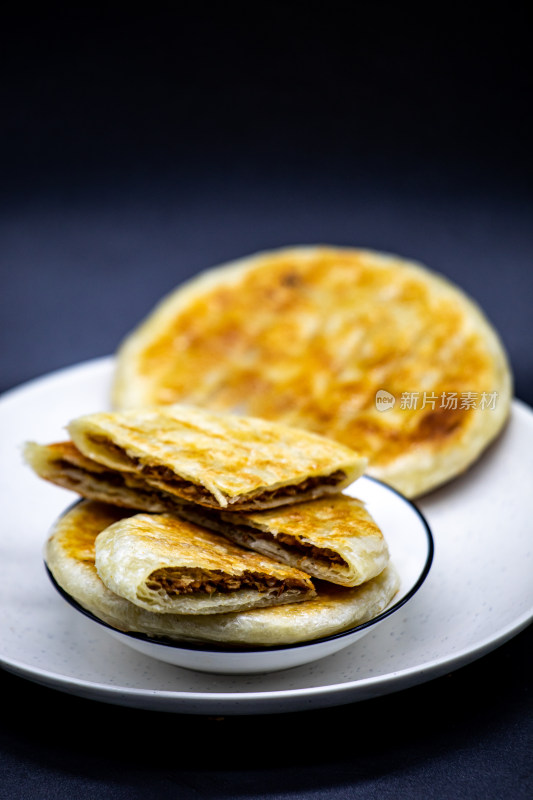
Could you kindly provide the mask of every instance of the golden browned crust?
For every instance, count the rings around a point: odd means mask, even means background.
[[[346,586],[355,586],[377,575],[388,563],[388,548],[381,532],[361,501],[346,495],[335,494],[309,501],[283,505],[270,510],[227,512],[219,512],[182,501],[174,495],[152,486],[129,473],[109,469],[86,457],[70,441],[46,445],[27,443],[25,449],[26,460],[39,476],[86,498],[127,508],[151,512],[168,512],[221,533],[230,540],[281,562],[301,569],[313,576]]]
[[[98,574],[106,586],[120,596],[147,610],[162,613],[200,614],[232,611],[301,601],[312,598],[315,594],[313,583],[306,573],[235,545],[223,537],[198,525],[168,514],[137,514],[112,524],[98,535],[95,545],[95,561]]]
[[[325,437],[274,422],[177,404],[122,412],[104,412],[87,415],[74,420],[68,426],[73,442],[83,455],[112,470],[127,473],[184,501],[218,508],[231,506],[236,509],[275,506],[335,492],[348,485],[361,475],[367,460],[345,446]]]
[[[126,508],[154,512],[178,511],[182,504],[177,497],[154,487],[131,473],[110,469],[83,455],[70,440],[45,445],[27,441],[24,450],[25,460],[38,476],[56,485],[74,492],[85,498]]]
[[[54,525],[46,546],[46,561],[57,583],[83,607],[104,622],[121,631],[132,631],[179,640],[189,640],[248,645],[276,645],[309,640],[336,632],[374,617],[386,607],[398,589],[399,579],[393,567],[389,565],[379,576],[359,587],[347,589],[328,584],[320,584],[316,597],[302,602],[238,612],[202,615],[166,614],[152,612],[138,606],[108,589],[98,576],[95,565],[95,540],[99,533],[129,513],[116,507],[90,501],[82,501],[63,515]]]
[[[235,409],[247,414],[284,422],[324,434],[368,456],[369,472],[411,496],[419,495],[464,470],[500,431],[509,413],[512,388],[509,364],[498,335],[474,302],[454,285],[418,264],[368,251],[323,246],[293,248],[259,254],[207,272],[170,294],[124,342],[118,354],[112,401],[120,408],[159,403],[187,402],[214,409]],[[383,389],[396,399],[395,407],[381,412],[376,406],[376,393]],[[473,397],[482,408],[472,408]]]
[[[211,512],[188,506],[181,509],[180,513],[222,533],[233,541],[269,556],[279,561],[302,569],[315,577],[345,586],[359,585],[380,573],[386,566],[389,560],[388,547],[382,532],[361,501],[348,495],[336,494],[327,497],[262,511],[233,513],[229,511]]]

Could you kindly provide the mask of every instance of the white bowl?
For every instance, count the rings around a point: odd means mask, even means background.
[[[357,480],[346,492],[364,501],[368,510],[380,527],[388,543],[392,562],[399,573],[400,587],[393,600],[385,610],[371,620],[340,632],[314,640],[279,646],[227,646],[214,643],[189,642],[150,637],[146,634],[116,630],[82,607],[56,583],[49,572],[50,579],[62,596],[73,606],[121,643],[147,656],[178,666],[202,672],[233,674],[263,673],[291,668],[321,659],[351,645],[392,616],[408,602],[420,588],[428,575],[433,560],[434,546],[433,539],[428,523],[415,505],[398,492],[375,479],[366,476]]]

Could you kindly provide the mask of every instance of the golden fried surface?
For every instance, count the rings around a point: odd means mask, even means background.
[[[311,246],[265,253],[210,271],[172,293],[125,342],[119,352],[113,400],[118,407],[185,402],[216,409],[227,409],[294,425],[332,437],[370,458],[370,473],[382,478],[413,496],[462,471],[500,430],[508,414],[511,394],[510,371],[501,342],[479,308],[456,287],[420,265],[367,251]],[[375,395],[382,389],[395,399],[394,407],[379,410]]]
[[[224,519],[256,526],[260,530],[287,534],[302,542],[308,542],[320,547],[329,547],[333,545],[341,549],[354,537],[358,540],[368,538],[383,539],[383,534],[374,520],[370,515],[362,501],[347,495],[337,494],[332,496],[258,512],[243,512],[239,515],[228,513],[224,515]]]
[[[106,528],[133,513],[107,504],[94,502],[90,503],[83,502],[71,508],[63,515],[54,528],[54,536],[65,556],[75,561],[82,563],[95,572],[95,540],[97,535]]]
[[[361,475],[366,465],[366,460],[353,451],[328,438],[273,422],[176,404],[169,406],[118,412],[103,412],[83,416],[72,421],[68,427],[75,444],[84,455],[112,469],[130,471],[154,485],[188,498],[187,492],[195,488],[194,501],[225,506],[230,502],[255,502],[254,498],[271,491],[265,500],[275,504],[292,501],[292,494],[274,494],[274,490],[302,487],[307,479],[322,478],[325,483],[318,488],[324,491],[347,485]],[[198,486],[206,490],[201,495]],[[185,480],[193,485],[182,485]]]
[[[329,497],[258,512],[221,513],[220,529],[230,538],[239,541],[239,534],[244,534],[246,546],[309,572],[313,576],[346,586],[355,586],[379,574],[390,560],[387,544],[380,529],[361,501],[348,495],[337,494]]]
[[[308,640],[333,633],[375,617],[387,606],[399,587],[398,573],[390,565],[374,579],[354,589],[346,589],[330,584],[321,584],[315,597],[309,600],[247,611],[216,614],[195,615],[159,613],[145,610],[108,589],[99,577],[95,565],[95,539],[108,526],[128,515],[124,510],[91,501],[82,501],[63,515],[54,526],[46,548],[46,561],[57,583],[82,606],[105,622],[119,630],[141,632],[156,636],[166,636],[178,640],[191,640],[256,645],[276,645]]]
[[[97,560],[103,563],[105,558],[106,570],[116,574],[127,573],[132,563],[140,562],[150,570],[165,568],[195,568],[207,570],[218,570],[238,577],[251,570],[281,579],[291,579],[312,590],[312,583],[305,573],[281,564],[235,545],[223,537],[196,524],[168,515],[136,514],[126,519],[120,519],[102,533],[97,542]]]

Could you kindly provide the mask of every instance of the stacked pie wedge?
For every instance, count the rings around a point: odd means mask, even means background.
[[[398,588],[398,577],[390,563],[377,577],[357,587],[347,589],[332,583],[321,582],[317,587],[315,596],[302,602],[253,609],[237,612],[202,614],[157,613],[127,599],[107,587],[98,574],[96,567],[96,548],[100,534],[110,529],[122,519],[132,519],[123,508],[83,499],[60,518],[54,525],[46,547],[46,562],[57,584],[84,608],[106,623],[121,631],[142,633],[152,636],[175,640],[209,642],[230,645],[255,646],[285,645],[329,635],[374,618],[388,605]]]
[[[361,502],[341,492],[364,472],[367,460],[345,446],[317,434],[273,422],[180,405],[117,412],[104,412],[83,416],[69,423],[70,440],[48,445],[26,444],[25,458],[39,476],[86,498],[57,521],[46,547],[46,562],[57,583],[85,608],[121,630],[132,630],[162,636],[245,644],[279,644],[314,638],[368,620],[385,608],[398,588],[398,580],[382,533]]]

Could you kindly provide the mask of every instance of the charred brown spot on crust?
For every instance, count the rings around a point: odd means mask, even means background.
[[[92,503],[91,508],[91,513],[87,515],[81,507],[67,515],[63,523],[66,527],[61,532],[61,545],[66,554],[78,561],[94,565],[95,555],[95,539],[100,532],[113,523],[132,513],[106,504]]]
[[[464,416],[469,412],[465,409],[453,409],[439,408],[430,411],[423,416],[416,430],[415,439],[425,440],[446,438],[455,432],[464,422]]]
[[[284,286],[291,288],[295,288],[301,286],[303,282],[301,277],[298,273],[294,272],[287,272],[281,276],[280,282]]]
[[[66,553],[77,561],[80,561],[93,564],[95,559],[95,543],[96,533],[89,531],[77,530],[79,531],[71,531],[69,536],[64,542],[64,549]]]

